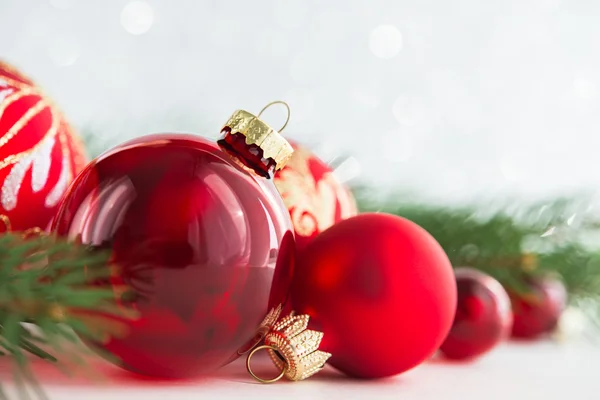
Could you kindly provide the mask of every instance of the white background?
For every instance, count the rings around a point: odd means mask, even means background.
[[[450,363],[435,358],[400,376],[377,381],[361,381],[351,380],[328,368],[308,380],[296,383],[282,382],[270,385],[261,385],[248,378],[243,361],[228,365],[216,378],[208,378],[191,382],[160,382],[139,379],[107,364],[95,361],[89,367],[104,375],[105,381],[94,384],[77,377],[69,379],[61,375],[51,367],[37,364],[36,372],[51,400],[214,400],[237,399],[243,400],[264,399],[299,400],[383,400],[387,399],[434,400],[547,400],[597,400],[600,392],[600,381],[597,374],[600,369],[600,348],[583,344],[538,342],[534,343],[512,343],[501,346],[481,359],[468,363]],[[273,372],[268,360],[258,360],[256,371],[265,376]],[[0,373],[3,383],[8,379],[6,359],[0,359]]]
[[[130,137],[158,131],[186,130],[213,136],[233,110],[240,108],[257,111],[270,100],[285,99],[291,104],[294,118],[286,134],[313,146],[328,161],[337,156],[354,156],[341,175],[362,181],[387,188],[407,189],[446,202],[519,193],[527,198],[600,188],[600,45],[600,2],[592,0],[400,0],[251,0],[102,1],[80,0],[0,0],[0,57],[13,63],[34,77],[46,89],[80,130],[95,133],[109,145]],[[276,125],[280,116],[274,112],[268,118]]]

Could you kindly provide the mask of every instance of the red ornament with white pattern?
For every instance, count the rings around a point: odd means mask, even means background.
[[[350,191],[335,177],[331,168],[308,149],[294,142],[290,142],[294,149],[294,154],[286,166],[276,174],[274,182],[281,195],[289,211],[294,227],[298,251],[301,250],[321,232],[341,221],[357,214],[356,202]]]
[[[86,157],[83,145],[51,100],[47,98],[33,82],[13,67],[0,61],[0,214],[8,217],[12,230],[20,230],[36,228],[46,229],[64,193],[73,178],[86,165]]]

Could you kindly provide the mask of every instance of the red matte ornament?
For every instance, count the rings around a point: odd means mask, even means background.
[[[291,142],[294,149],[294,154],[284,168],[275,174],[275,183],[290,213],[295,232],[298,251],[303,249],[321,232],[341,221],[357,214],[356,203],[351,191],[336,179],[331,168],[308,149],[296,143]]]
[[[514,316],[514,321],[512,331],[512,336],[516,338],[531,339],[539,337],[550,332],[555,329],[567,303],[567,292],[563,282],[550,276],[531,278],[528,283],[528,292],[524,294],[510,293]]]
[[[292,285],[292,305],[296,313],[310,316],[309,328],[324,333],[319,349],[332,354],[329,364],[351,376],[361,378],[380,378],[401,373],[419,365],[437,350],[451,327],[456,305],[456,285],[451,263],[441,247],[430,234],[416,224],[401,217],[385,214],[368,213],[341,221],[316,237],[300,255]]]
[[[127,322],[128,330],[124,336],[93,344],[117,357],[123,368],[145,375],[174,378],[188,377],[213,371],[247,351],[258,342],[275,321],[288,294],[295,258],[294,238],[289,215],[271,179],[277,162],[256,145],[250,144],[232,126],[247,117],[243,116],[225,127],[219,144],[192,135],[164,134],[147,136],[126,143],[106,153],[88,165],[71,186],[52,226],[56,233],[100,249],[112,251],[112,271],[110,280],[94,283],[114,288],[115,299],[121,306],[138,310],[140,318]],[[123,284],[130,289],[120,290]]]
[[[457,308],[452,328],[439,350],[449,359],[468,359],[480,356],[488,352],[510,335],[512,324],[512,314],[510,300],[507,293],[499,282],[490,276],[471,268],[457,268],[455,272],[457,284],[458,297]]]
[[[35,228],[46,229],[53,216],[64,193],[76,174],[84,167],[87,161],[83,145],[51,100],[47,98],[33,82],[11,66],[0,61],[0,214],[8,217],[11,229],[19,231]]]

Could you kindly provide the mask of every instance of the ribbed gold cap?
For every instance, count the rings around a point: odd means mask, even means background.
[[[322,370],[331,354],[319,349],[323,336],[322,332],[308,329],[310,315],[295,315],[293,311],[291,314],[277,322],[265,337],[264,344],[253,349],[248,356],[246,362],[247,370],[253,378],[262,383],[271,383],[285,377],[293,381],[299,381],[308,378]],[[271,359],[280,372],[277,377],[269,379],[260,378],[254,373],[251,367],[251,360],[255,353],[261,350],[267,350]]]
[[[222,130],[228,128],[232,134],[239,133],[245,136],[246,140],[246,144],[251,145],[253,144],[262,149],[264,158],[270,158],[274,160],[276,169],[282,169],[290,158],[293,152],[293,148],[282,135],[256,116],[251,113],[244,110],[236,110],[226,123]]]

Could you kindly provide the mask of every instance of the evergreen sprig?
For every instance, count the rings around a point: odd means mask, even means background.
[[[29,368],[28,354],[53,362],[68,358],[77,359],[78,353],[75,349],[81,349],[79,337],[102,340],[122,328],[114,317],[128,317],[115,304],[113,290],[89,284],[95,280],[106,279],[110,273],[107,254],[51,236],[26,237],[18,233],[5,233],[0,236],[0,353],[11,357],[16,364],[14,380],[22,398],[30,398],[26,389],[32,389],[41,399],[45,397]],[[7,395],[0,384],[0,399],[6,399]]]
[[[479,269],[495,277],[506,287],[518,292],[527,290],[526,280],[536,274],[553,274],[561,277],[570,295],[571,301],[577,302],[585,298],[600,304],[600,247],[589,245],[590,238],[598,237],[600,223],[589,211],[589,201],[584,197],[564,198],[527,205],[516,202],[507,202],[505,206],[492,208],[481,205],[455,207],[420,203],[403,203],[390,197],[385,199],[374,198],[365,189],[356,189],[355,193],[361,212],[374,211],[385,212],[405,217],[423,227],[438,241],[455,267],[467,266]]]

